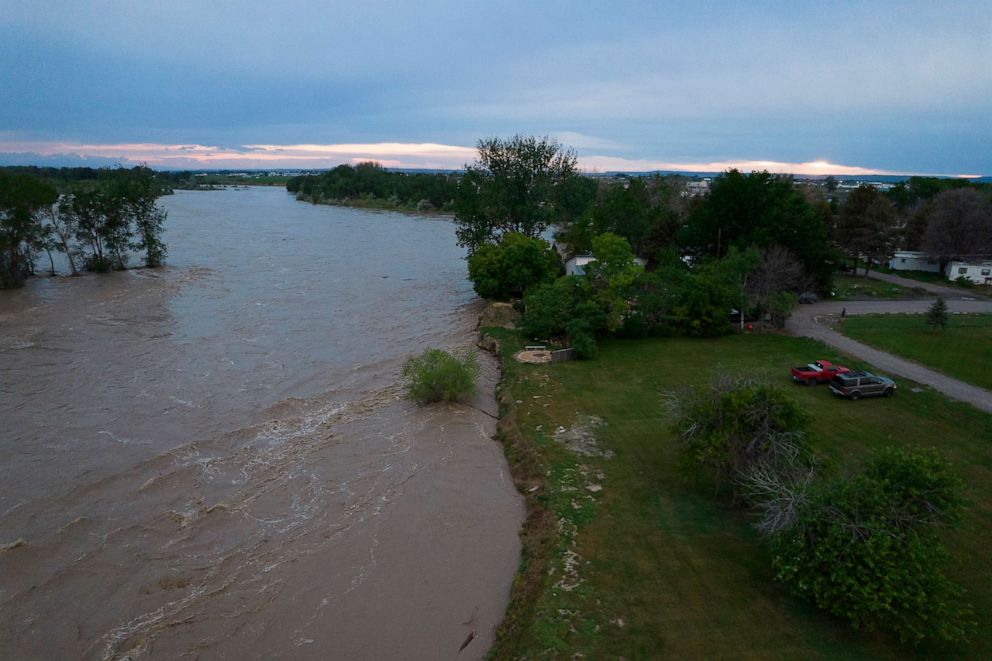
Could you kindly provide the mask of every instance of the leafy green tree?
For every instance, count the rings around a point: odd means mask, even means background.
[[[167,248],[161,236],[166,216],[166,211],[157,205],[156,200],[161,194],[161,186],[150,169],[140,165],[129,172],[120,192],[121,203],[125,206],[126,212],[134,226],[134,238],[129,247],[145,253],[145,264],[148,268],[161,266],[166,255]]]
[[[745,313],[751,306],[749,292],[749,285],[752,275],[761,263],[761,256],[758,251],[752,248],[745,250],[739,250],[735,247],[731,247],[726,256],[722,259],[710,261],[704,264],[700,270],[701,277],[708,278],[726,288],[733,291],[733,304],[739,311],[739,323],[743,330]],[[730,310],[725,311],[729,314]]]
[[[587,296],[582,279],[578,276],[566,276],[557,279],[552,283],[542,284],[529,291],[524,298],[524,310],[518,325],[521,332],[528,338],[552,339],[566,334],[568,322],[574,318],[576,309],[581,301]]]
[[[894,205],[874,187],[869,185],[863,185],[851,192],[841,209],[834,237],[839,246],[850,256],[855,265],[860,256],[865,258],[865,276],[873,264],[886,262],[892,255],[896,246],[898,218]]]
[[[561,220],[565,209],[575,211],[565,200],[572,191],[572,180],[578,176],[575,154],[550,138],[525,137],[517,135],[510,139],[490,138],[478,141],[478,159],[467,167],[458,187],[455,222],[458,241],[472,253],[483,245],[497,242],[501,234],[513,232],[537,238],[552,224]]]
[[[50,240],[55,249],[65,254],[69,265],[71,274],[75,276],[78,272],[77,259],[80,254],[79,248],[72,242],[78,229],[75,225],[75,219],[71,214],[62,214],[60,202],[46,209],[47,224],[51,231]]]
[[[473,396],[477,389],[477,379],[480,372],[480,367],[476,355],[472,353],[467,354],[461,359],[443,350],[428,348],[421,355],[407,359],[401,371],[406,384],[408,397],[422,405],[442,401],[453,402]]]
[[[943,297],[937,297],[933,304],[929,307],[925,317],[927,323],[933,330],[946,328],[949,321],[949,316],[947,303]]]
[[[936,531],[941,527],[957,522],[963,502],[960,481],[952,475],[948,464],[935,453],[891,448],[876,451],[861,473],[830,480],[810,490],[798,507],[797,522],[773,537],[773,562],[778,578],[793,592],[833,615],[847,619],[856,630],[889,630],[911,643],[929,640],[956,642],[965,639],[972,625],[969,608],[961,603],[962,589],[947,578],[941,569],[947,558]]]
[[[525,291],[532,286],[550,281],[559,273],[561,266],[557,255],[546,241],[516,233],[507,233],[502,236],[498,245],[485,244],[468,256],[469,279],[473,282],[474,290],[483,298],[502,300],[522,297]]]
[[[677,263],[670,266],[663,262],[656,271],[641,273],[631,287],[631,308],[623,319],[622,334],[629,337],[642,337],[656,335],[666,336],[674,334],[677,330],[675,310],[681,302],[689,275],[684,263],[676,258]]]
[[[829,284],[832,268],[829,262],[832,252],[828,242],[827,219],[795,186],[791,178],[758,171],[747,175],[733,169],[713,179],[710,192],[690,214],[682,235],[682,243],[701,256],[722,257],[732,246],[744,251],[752,247],[761,249],[774,245],[785,247],[801,262],[806,273],[821,291]]]
[[[44,229],[39,216],[57,200],[57,193],[54,187],[32,175],[26,174],[9,175],[5,172],[0,171],[0,288],[18,287],[22,285],[26,276],[33,272],[33,250],[44,242]]]

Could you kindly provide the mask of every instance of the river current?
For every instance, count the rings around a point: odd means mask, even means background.
[[[167,210],[168,267],[95,276],[32,279],[25,289],[0,294],[0,656],[7,658],[472,658],[484,654],[504,608],[520,550],[516,534],[524,514],[499,446],[494,442],[496,365],[484,353],[480,395],[467,404],[419,408],[403,399],[398,370],[407,357],[429,346],[460,350],[471,348],[479,309],[449,220],[303,204],[279,188],[179,193],[159,201]]]

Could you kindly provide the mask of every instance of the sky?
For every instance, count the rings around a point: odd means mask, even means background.
[[[373,159],[389,167],[459,168],[474,159],[477,140],[488,136],[549,135],[575,150],[581,167],[594,171],[765,169],[796,173],[992,175],[992,1],[750,2],[631,2],[422,0],[418,2],[287,0],[280,2],[126,1],[0,0],[0,164],[99,165],[145,163],[158,168],[321,168]]]

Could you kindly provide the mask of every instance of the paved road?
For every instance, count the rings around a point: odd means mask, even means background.
[[[828,324],[840,316],[843,310],[849,315],[885,313],[924,313],[932,303],[933,299],[891,301],[833,301],[799,306],[787,322],[786,329],[793,334],[814,338],[873,365],[884,373],[896,374],[933,388],[952,398],[967,402],[982,410],[992,413],[992,392],[966,383],[922,366],[916,363],[879,350],[847,337],[832,329]],[[950,312],[978,312],[992,314],[992,301],[963,298],[960,290],[954,292],[958,298],[947,300]]]

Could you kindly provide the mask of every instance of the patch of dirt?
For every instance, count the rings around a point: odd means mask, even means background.
[[[536,364],[543,364],[551,362],[551,351],[544,349],[538,350],[522,350],[514,354],[514,359],[521,363]]]
[[[603,450],[596,443],[596,429],[606,424],[599,416],[592,416],[578,415],[575,420],[571,429],[563,427],[558,427],[553,434],[553,438],[574,453],[587,456],[610,458],[614,455],[611,450]]]

